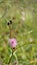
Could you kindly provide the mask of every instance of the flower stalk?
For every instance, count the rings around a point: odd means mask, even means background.
[[[9,60],[8,65],[9,65],[13,56],[14,51],[17,44],[17,40],[14,38],[12,38],[12,24],[11,26],[12,22],[11,20],[8,24],[9,25],[10,33],[9,45],[10,45],[12,49],[12,53]]]
[[[9,25],[10,33],[10,40],[12,37],[12,25],[11,27],[12,21],[11,21],[7,24]],[[13,50],[10,58],[8,62],[8,65],[10,64],[13,54]]]
[[[9,65],[13,56],[13,51],[11,55],[11,56],[8,62],[8,65]]]

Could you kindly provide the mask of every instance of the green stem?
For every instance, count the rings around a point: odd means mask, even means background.
[[[9,60],[8,65],[9,65],[13,56],[13,52],[12,50],[12,54]]]
[[[13,26],[9,25],[10,33],[10,38],[12,38],[12,27]],[[9,60],[8,65],[9,65],[13,56],[13,52],[12,50],[12,54]]]

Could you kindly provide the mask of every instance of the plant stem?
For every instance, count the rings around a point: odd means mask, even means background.
[[[13,51],[12,54],[9,60],[8,65],[9,65],[13,56]]]
[[[12,27],[13,26],[9,25],[10,33],[10,38],[12,38]]]
[[[13,26],[9,25],[10,33],[10,38],[12,38],[12,27]],[[9,65],[13,56],[13,52],[12,50],[12,54],[9,60],[8,65]]]

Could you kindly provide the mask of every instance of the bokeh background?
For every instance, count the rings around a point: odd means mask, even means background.
[[[17,65],[37,65],[37,0],[0,0],[0,65],[7,65],[8,62],[10,58],[12,51],[11,47],[9,45],[8,41],[10,37],[10,32],[9,28],[7,24],[9,21],[10,20],[12,20],[12,37],[15,38],[16,38],[17,42],[17,46],[15,51],[14,52],[14,56],[13,56],[11,61],[10,64],[11,65],[15,62],[16,59],[18,63]]]

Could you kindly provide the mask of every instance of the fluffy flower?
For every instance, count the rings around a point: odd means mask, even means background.
[[[9,43],[12,48],[15,48],[17,44],[17,40],[14,38],[10,39],[9,38]]]

